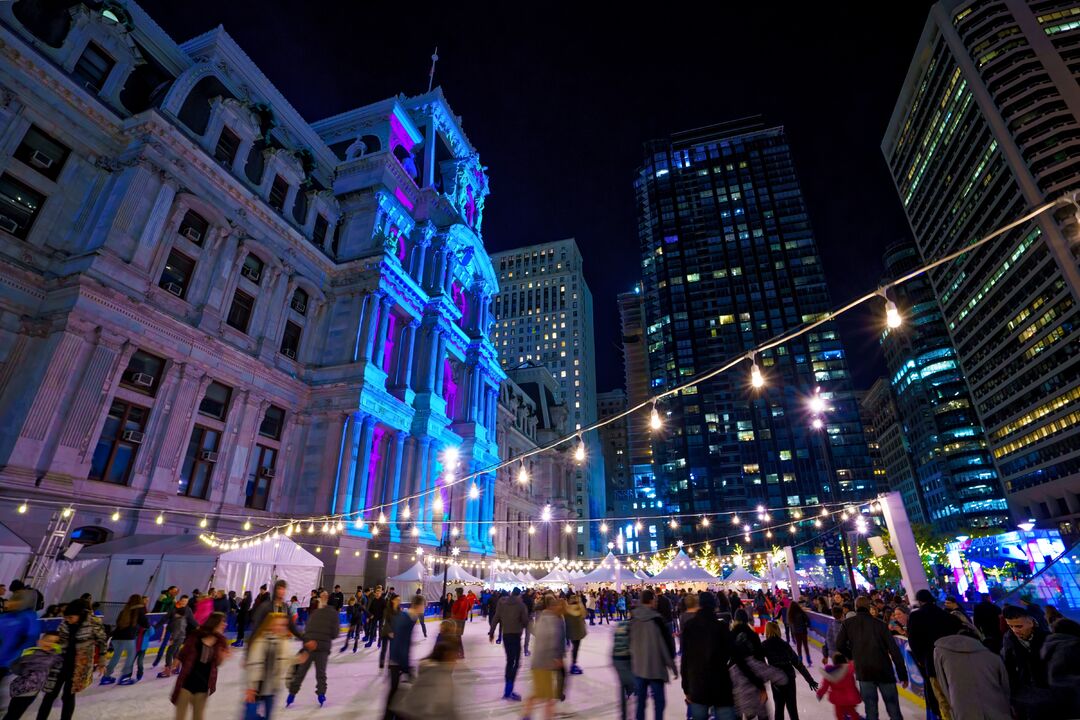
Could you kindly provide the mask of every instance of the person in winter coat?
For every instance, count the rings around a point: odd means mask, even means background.
[[[326,669],[333,642],[340,634],[340,624],[338,611],[328,604],[328,593],[323,591],[318,601],[319,607],[309,615],[303,635],[304,646],[309,656],[298,666],[291,679],[287,699],[287,706],[292,704],[311,665],[315,664],[316,678],[316,692],[318,701],[321,707],[325,702],[327,689]]]
[[[825,666],[823,680],[816,693],[819,700],[827,694],[830,702],[834,705],[836,720],[861,720],[856,708],[862,699],[855,684],[856,664],[847,660],[843,654],[835,653],[831,664]]]
[[[637,701],[636,720],[644,720],[647,699],[650,689],[653,697],[655,716],[657,720],[663,719],[665,703],[665,685],[669,679],[669,669],[678,678],[678,671],[674,661],[676,649],[670,624],[657,610],[657,597],[653,590],[645,589],[641,593],[638,605],[632,612],[629,627],[632,671],[635,679]]]
[[[11,598],[7,600],[5,612],[0,613],[0,680],[6,677],[12,664],[18,660],[24,651],[34,646],[40,632],[40,624],[34,608],[35,597],[24,589],[14,592]],[[0,697],[0,709],[4,708],[7,697]],[[0,693],[5,691],[0,685]]]
[[[459,656],[456,644],[436,641],[435,646],[430,655],[420,662],[417,675],[409,691],[396,693],[388,710],[399,717],[406,718],[449,720],[461,720],[464,716],[458,711],[453,673],[456,662]]]
[[[353,644],[353,653],[357,652],[364,621],[364,607],[354,596],[348,598],[345,608],[346,616],[349,624],[345,642],[339,652],[347,651],[351,640]]]
[[[973,623],[982,635],[984,644],[993,652],[1000,653],[1003,640],[1002,627],[1001,608],[984,594],[974,607],[972,615]]]
[[[183,595],[178,598],[164,621],[165,625],[165,632],[169,638],[169,644],[164,653],[165,669],[157,674],[159,678],[171,677],[174,673],[174,663],[186,639],[188,632],[197,628],[192,611],[188,604],[189,600],[188,595]],[[154,663],[155,667],[161,659],[160,653]]]
[[[627,700],[635,691],[635,681],[633,676],[629,640],[629,620],[618,620],[613,631],[612,662],[617,674],[619,693],[620,720],[627,720]]]
[[[809,631],[809,617],[799,603],[791,601],[786,610],[786,625],[795,641],[796,654],[803,656],[808,667],[812,662],[809,647],[808,637]]]
[[[1050,715],[1045,711],[1052,702],[1047,675],[1047,668],[1042,656],[1042,651],[1048,635],[1026,609],[1010,605],[1003,608],[1003,616],[1010,630],[1004,637],[1001,655],[1008,673],[1014,713],[1019,720],[1040,720]]]
[[[571,594],[568,599],[565,617],[567,635],[571,645],[571,664],[570,673],[576,675],[583,674],[582,670],[577,663],[581,641],[587,634],[587,627],[585,623],[585,615],[586,611],[577,594]]]
[[[367,638],[365,645],[366,648],[378,641],[380,648],[384,641],[381,635],[381,628],[383,620],[383,616],[387,606],[387,601],[383,594],[382,586],[377,586],[374,590],[370,601],[368,605],[368,613],[367,626],[365,634]]]
[[[918,607],[912,611],[909,617],[908,630],[909,647],[916,664],[932,691],[925,693],[928,708],[944,720],[949,720],[950,714],[947,698],[940,689],[934,668],[933,655],[935,644],[940,638],[958,633],[963,626],[957,618],[936,604],[933,594],[927,588],[917,591],[915,597]]]
[[[827,612],[831,613],[833,620],[829,625],[826,631],[825,641],[822,646],[822,664],[831,662],[830,657],[830,653],[835,653],[837,649],[836,641],[843,622],[845,618],[845,614],[842,606],[834,606]]]
[[[868,720],[878,720],[878,697],[880,693],[890,720],[901,720],[901,712],[896,685],[898,681],[906,688],[908,679],[906,664],[894,637],[883,622],[872,616],[869,611],[870,601],[868,597],[862,596],[855,600],[855,615],[842,621],[836,638],[834,650],[852,660],[857,671],[857,677]]]
[[[562,696],[561,682],[566,645],[565,624],[565,601],[549,593],[543,597],[542,604],[538,601],[537,605],[543,607],[536,620],[533,631],[533,646],[531,670],[532,678],[532,692],[524,704],[524,716],[529,717],[533,706],[537,704],[542,706],[546,720],[553,718],[555,701]]]
[[[209,592],[194,601],[193,613],[196,623],[201,625],[207,621],[212,613],[215,612],[214,607],[214,598]]]
[[[716,596],[710,592],[703,592],[698,595],[698,610],[682,625],[681,684],[691,717],[695,720],[706,720],[711,715],[718,720],[734,720],[734,701],[731,680],[726,667],[732,662],[732,638],[726,623],[720,621],[716,614],[717,603]],[[758,678],[757,685],[763,690],[764,686]]]
[[[521,697],[513,691],[520,663],[522,634],[529,621],[528,611],[522,599],[520,589],[515,587],[511,594],[498,600],[492,618],[489,633],[489,642],[494,642],[494,637],[497,627],[501,633],[506,661],[504,677],[504,690],[503,699],[518,701]]]
[[[59,634],[55,632],[46,632],[38,640],[37,645],[26,650],[11,666],[11,672],[15,676],[9,687],[11,698],[4,720],[19,720],[34,701],[44,686],[49,676],[58,671],[63,660],[58,651]]]
[[[137,650],[136,643],[140,630],[149,628],[147,617],[145,602],[141,595],[133,593],[119,614],[112,637],[113,655],[100,682],[101,686],[118,682],[113,674],[122,654],[126,656],[119,681],[119,685],[130,685],[135,683],[132,677]]]
[[[948,701],[953,720],[1011,720],[1009,683],[1007,671],[1001,658],[990,650],[971,634],[966,633],[943,637],[936,642],[934,652],[935,675]]]
[[[75,708],[75,696],[92,684],[95,670],[104,671],[104,657],[107,646],[107,638],[102,623],[91,615],[90,606],[79,598],[66,604],[64,611],[64,621],[60,625],[58,633],[60,654],[63,659],[58,671],[50,674],[44,685],[44,694],[37,715],[38,720],[47,720],[55,700],[60,696],[62,703],[61,720],[72,720]]]
[[[203,720],[208,699],[216,690],[216,682],[219,665],[230,655],[229,645],[224,633],[227,625],[226,616],[222,613],[214,612],[197,628],[186,637],[177,661],[180,669],[170,700],[176,708],[176,720],[186,720],[189,706],[194,720]]]
[[[1052,626],[1053,632],[1047,636],[1042,649],[1042,657],[1046,667],[1048,684],[1053,695],[1055,706],[1060,709],[1065,717],[1080,717],[1080,624],[1070,619],[1063,618],[1055,621]]]
[[[290,667],[307,659],[307,652],[296,653],[292,645],[288,617],[282,613],[271,613],[265,617],[262,625],[253,631],[245,661],[245,720],[255,720],[260,717],[264,720],[270,720],[275,698],[285,687]]]
[[[401,597],[395,595],[390,597],[386,608],[383,614],[383,619],[381,624],[380,635],[382,639],[379,650],[379,669],[384,669],[385,663],[385,659],[390,647],[390,641],[393,637],[393,625],[396,617],[400,610]]]
[[[246,629],[250,619],[253,601],[250,590],[244,592],[242,598],[237,602],[236,621],[237,635],[232,647],[243,647]]]
[[[384,720],[391,720],[397,716],[392,709],[394,698],[399,688],[401,675],[413,676],[411,657],[412,637],[417,619],[423,616],[424,608],[423,598],[419,596],[413,598],[408,611],[400,611],[400,597],[395,595],[391,600],[391,609],[387,611],[390,627],[388,631],[389,661],[389,691],[386,702]]]
[[[734,651],[733,662],[728,668],[732,685],[736,717],[766,720],[771,717],[768,704],[768,695],[764,685],[767,681],[776,685],[786,685],[789,679],[783,670],[768,665],[763,659],[764,653],[759,657],[747,653],[745,644],[737,641],[733,644]],[[735,614],[747,612],[741,608]]]
[[[799,720],[795,682],[795,674],[797,670],[806,681],[812,691],[817,689],[818,684],[808,671],[798,655],[782,637],[779,625],[776,621],[769,621],[765,627],[766,639],[761,643],[767,661],[770,666],[783,670],[788,680],[785,684],[773,684],[772,689],[775,706],[775,720],[783,720],[785,708],[791,720]]]
[[[261,626],[269,613],[283,613],[289,618],[289,628],[294,637],[300,640],[303,636],[295,622],[296,613],[286,600],[287,590],[286,580],[280,579],[275,582],[272,592],[268,598],[254,606],[251,615],[251,626],[257,628]]]

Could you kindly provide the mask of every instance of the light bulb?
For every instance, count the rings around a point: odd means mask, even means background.
[[[376,537],[379,533],[379,528],[377,525],[373,525],[372,529],[371,530],[371,535]]]
[[[62,510],[62,514],[61,512],[63,518],[69,518],[72,514],[73,510],[69,507],[67,507]]]
[[[534,535],[536,531],[535,527],[533,525],[529,525],[528,530],[528,534],[530,535]]]
[[[902,325],[902,318],[896,304],[891,300],[886,300],[886,321],[888,328],[895,329]]]
[[[419,531],[417,527],[413,527],[411,531],[411,535],[414,537],[418,537],[419,533]]]
[[[552,509],[550,505],[545,505],[542,511],[541,519],[546,522],[550,521],[552,517]]]
[[[307,533],[310,534],[314,534],[315,530],[314,523],[310,521],[307,527]]]
[[[818,528],[822,527],[822,523],[820,519],[815,519],[814,524],[815,527]]]
[[[797,529],[795,525],[793,523],[789,528],[790,532],[793,534],[797,532]]]
[[[662,422],[655,403],[650,414],[650,418],[649,425],[651,430],[655,431],[660,430],[662,426]]]
[[[769,531],[766,531],[766,536],[767,538],[771,538],[772,536],[771,530],[767,530]]]
[[[762,514],[762,520],[766,522],[768,522],[771,520],[771,516],[767,513]]]
[[[739,516],[737,514],[732,517],[732,524],[738,527],[741,523]]]
[[[205,517],[200,520],[199,525],[200,528],[206,528],[208,524],[208,519]]]
[[[451,469],[456,468],[459,460],[459,451],[457,447],[452,446],[445,448],[444,453],[443,462],[444,466]]]
[[[640,521],[636,521],[634,526],[635,530],[639,532],[643,529],[643,525]]]
[[[475,500],[479,498],[480,494],[480,490],[478,486],[474,483],[469,487],[468,495],[470,499]]]
[[[604,534],[606,534],[608,530],[608,527],[606,523],[601,523],[599,527],[600,532]]]
[[[285,534],[287,537],[291,537],[294,531],[293,525],[291,524],[287,526],[285,530]]]
[[[521,463],[518,473],[517,477],[517,481],[522,484],[526,484],[529,482],[529,478],[528,473],[523,463]]]
[[[451,534],[454,538],[458,536],[459,532],[457,527],[452,527],[451,532]]]
[[[17,507],[17,512],[20,514],[25,514],[28,510],[28,505],[25,501]]]
[[[575,449],[574,457],[577,462],[584,462],[586,455],[585,448],[584,444],[582,440],[579,435],[579,440],[577,445]]]
[[[328,522],[324,522],[322,526],[322,531],[324,534],[329,532],[330,530],[330,526]]]
[[[386,524],[387,520],[386,516],[384,512],[380,511],[377,521],[378,524]]]
[[[703,527],[709,527],[710,523],[708,517],[703,517],[701,523]]]
[[[489,535],[494,536],[496,533],[496,528],[492,525],[489,529]]]
[[[156,525],[161,525],[164,523],[164,519],[165,519],[163,514],[159,513],[155,520]]]
[[[443,501],[442,500],[441,495],[437,494],[433,502],[433,508],[434,512],[438,513],[442,513],[444,509]]]
[[[564,530],[566,534],[572,534],[573,532],[573,527],[568,523],[567,525],[566,523]]]
[[[402,518],[407,519],[411,518],[411,511],[409,505],[406,504],[402,511]]]
[[[819,414],[825,411],[825,400],[821,397],[820,393],[815,393],[811,398],[809,402],[809,406],[812,413]]]
[[[828,515],[828,511],[826,508],[822,508],[820,515],[823,517],[827,517]]]
[[[115,510],[111,517],[111,518],[113,522],[116,522],[120,520],[120,514],[119,510]]]
[[[678,522],[673,518],[669,521],[669,525],[672,529],[676,529],[678,526]]]
[[[343,531],[344,527],[343,523],[339,520],[336,524],[335,528],[337,532],[339,532]]]
[[[765,381],[757,364],[754,362],[751,368],[751,384],[753,388],[758,389],[762,388],[765,384]]]
[[[243,530],[248,531],[252,530],[251,529],[251,523],[250,521],[246,521],[243,525]]]

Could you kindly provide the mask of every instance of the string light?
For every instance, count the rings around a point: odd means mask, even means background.
[[[474,483],[469,487],[468,495],[470,499],[475,500],[479,498],[480,494],[480,490],[478,486]]]
[[[817,414],[823,413],[826,409],[825,402],[820,393],[820,388],[817,388],[814,395],[809,399],[809,406],[812,413]]]
[[[70,507],[66,507],[62,510],[61,514],[63,518],[70,518],[73,513],[73,509]]]
[[[678,522],[673,518],[669,521],[669,525],[672,529],[676,529],[678,526]]]
[[[17,507],[17,512],[20,514],[25,514],[28,510],[28,505],[26,501],[24,501]]]
[[[578,443],[575,449],[574,457],[576,461],[580,463],[584,461],[586,456],[585,446],[582,438],[580,434],[578,436]]]
[[[495,526],[491,526],[489,529],[489,535],[492,536],[496,535],[496,530]]]
[[[457,537],[459,533],[458,529],[455,525],[453,528],[452,526],[450,533],[452,537]]]
[[[402,510],[402,517],[407,520],[411,517],[411,511],[410,507],[407,503]]]
[[[434,512],[439,514],[443,513],[444,509],[444,505],[442,499],[441,494],[437,494],[433,502],[433,508]]]
[[[886,324],[891,329],[899,328],[902,324],[903,320],[901,315],[894,301],[889,298],[885,289],[883,288],[880,293],[885,300],[886,314]]]
[[[814,521],[814,525],[817,529],[818,528],[822,527],[822,523],[820,519],[815,519]]]
[[[520,465],[517,477],[518,482],[523,485],[528,484],[529,480],[529,476],[525,466],[524,461],[522,461]]]
[[[243,530],[248,531],[250,531],[251,527],[251,523],[248,519],[243,525]]]
[[[759,367],[756,362],[756,355],[752,353],[748,356],[751,361],[751,384],[753,388],[758,389],[764,387],[765,381]]]
[[[380,513],[377,519],[377,524],[386,524],[387,522],[387,518],[384,512],[380,510]]]
[[[121,516],[118,508],[117,510],[115,510],[111,517],[112,522],[117,522],[119,521]]]
[[[741,523],[738,514],[735,514],[732,518],[732,524],[738,527]]]
[[[159,513],[155,519],[155,523],[160,526],[164,524],[165,517],[164,517],[163,513]]]
[[[649,426],[652,431],[659,431],[662,427],[662,421],[657,408],[655,400],[654,402],[650,414]]]
[[[208,519],[205,515],[200,521],[199,523],[199,527],[202,528],[206,528],[208,525]],[[291,525],[290,528],[291,530]]]
[[[703,516],[701,523],[702,526],[707,528],[710,524],[709,518],[707,516]]]
[[[552,518],[552,509],[550,505],[545,505],[541,513],[541,520],[545,522],[549,522]]]
[[[573,532],[573,528],[571,524],[567,523],[564,530],[566,534],[572,534]]]
[[[603,534],[606,534],[608,531],[608,527],[606,523],[607,522],[602,522],[599,527],[599,531]]]
[[[530,535],[534,535],[536,531],[536,529],[531,523],[528,527],[528,534]]]

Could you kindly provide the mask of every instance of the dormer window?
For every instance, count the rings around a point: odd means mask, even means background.
[[[215,159],[230,167],[233,164],[241,143],[241,138],[235,133],[227,127],[223,127],[219,136],[214,153]]]
[[[293,296],[290,305],[291,309],[302,316],[305,316],[308,307],[309,299],[308,293],[302,289],[297,288]]]
[[[260,282],[265,266],[264,262],[253,254],[249,253],[244,261],[241,271],[241,275],[256,285]]]
[[[322,247],[324,243],[329,227],[329,223],[323,215],[317,214],[315,219],[312,236],[312,240],[317,246]]]
[[[268,203],[276,210],[283,211],[285,202],[289,188],[287,181],[279,175],[276,175],[269,191]]]
[[[197,246],[202,246],[209,230],[209,222],[197,213],[192,210],[188,210],[185,214],[178,229],[179,234]]]
[[[76,64],[72,72],[73,78],[89,91],[95,94],[100,92],[115,64],[114,59],[95,43],[90,42]]]

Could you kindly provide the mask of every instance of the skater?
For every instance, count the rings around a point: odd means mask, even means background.
[[[365,647],[369,648],[378,639],[381,648],[382,641],[381,634],[381,626],[386,606],[386,600],[383,596],[382,586],[376,586],[374,590],[368,606],[368,613],[367,624],[365,632],[366,640]]]
[[[521,590],[515,586],[510,595],[500,599],[495,608],[488,641],[493,643],[496,626],[502,635],[504,653],[506,658],[503,700],[521,701],[521,697],[513,691],[520,663],[521,651],[521,635],[529,620],[528,611],[521,597]]]
[[[44,686],[49,676],[58,670],[63,662],[63,658],[59,655],[59,635],[55,632],[47,632],[39,637],[36,646],[25,651],[11,667],[11,671],[14,676],[9,687],[11,699],[4,720],[19,720],[36,698]]]
[[[165,634],[171,639],[164,653],[165,668],[157,674],[159,678],[171,677],[174,673],[174,663],[184,643],[188,632],[197,628],[191,609],[188,605],[189,599],[187,595],[181,595],[176,601],[170,613],[164,621],[166,627]],[[156,666],[161,658],[160,654],[152,665]]]
[[[232,647],[243,647],[244,643],[246,627],[248,624],[252,608],[252,597],[250,591],[244,591],[242,598],[237,604],[236,619],[237,635]]]
[[[379,669],[384,669],[385,659],[389,650],[390,641],[393,637],[393,627],[396,615],[400,612],[400,596],[393,595],[390,599],[383,615],[380,632],[379,659]]]
[[[287,675],[293,665],[307,660],[307,652],[295,653],[291,643],[288,617],[282,613],[270,613],[252,635],[245,663],[246,686],[245,693],[245,720],[255,720],[260,717],[266,720],[270,720],[275,697],[285,688]]]
[[[215,692],[219,665],[230,655],[229,644],[224,634],[227,626],[226,614],[213,611],[202,624],[188,635],[180,652],[178,662],[180,671],[170,700],[176,707],[176,720],[186,720],[190,706],[193,720],[203,720],[209,696]]]
[[[323,591],[319,598],[319,607],[310,614],[303,633],[304,646],[308,653],[307,657],[296,669],[290,682],[287,706],[293,704],[309,668],[314,664],[316,673],[316,694],[320,706],[325,704],[327,690],[326,669],[332,642],[340,634],[340,624],[337,610],[328,604],[329,593]]]
[[[834,705],[836,720],[863,720],[857,711],[857,707],[863,700],[855,682],[855,663],[851,662],[841,653],[835,653],[832,659],[832,664],[825,666],[823,680],[816,693],[819,700],[828,693],[829,702]]]
[[[795,676],[796,670],[804,678],[812,691],[816,691],[819,685],[803,664],[799,656],[781,636],[779,624],[775,621],[768,621],[765,627],[766,638],[761,645],[769,665],[784,671],[787,677],[787,682],[783,684],[772,683],[773,700],[775,705],[775,720],[784,720],[785,709],[791,720],[799,720]]]
[[[410,657],[413,631],[418,618],[422,617],[423,597],[414,597],[407,612],[402,612],[397,609],[400,605],[400,597],[395,596],[392,601],[393,613],[387,613],[390,620],[389,640],[386,644],[390,646],[389,689],[385,707],[384,720],[397,717],[391,709],[394,697],[399,687],[401,675],[407,673],[411,678],[413,674]]]
[[[566,630],[568,639],[571,644],[571,662],[570,673],[576,675],[584,674],[577,662],[581,643],[587,633],[587,628],[585,622],[585,610],[577,594],[571,594],[568,599],[566,611]]]
[[[60,653],[63,660],[58,672],[50,673],[43,688],[45,692],[37,714],[38,720],[47,720],[55,700],[60,696],[62,703],[61,720],[72,720],[75,708],[75,696],[92,684],[94,671],[104,671],[103,660],[107,645],[107,639],[102,624],[90,614],[90,606],[80,599],[69,602],[64,609],[64,621],[60,625],[58,634]]]
[[[118,682],[113,674],[122,654],[126,657],[119,681],[119,685],[130,685],[135,683],[132,677],[137,650],[136,644],[140,630],[148,628],[145,600],[141,595],[132,594],[119,615],[112,637],[113,653],[100,684],[109,685]]]
[[[350,639],[353,643],[353,654],[357,651],[364,622],[364,606],[354,597],[350,597],[346,607],[346,611],[349,622],[346,640],[340,652],[344,652],[348,649]]]

